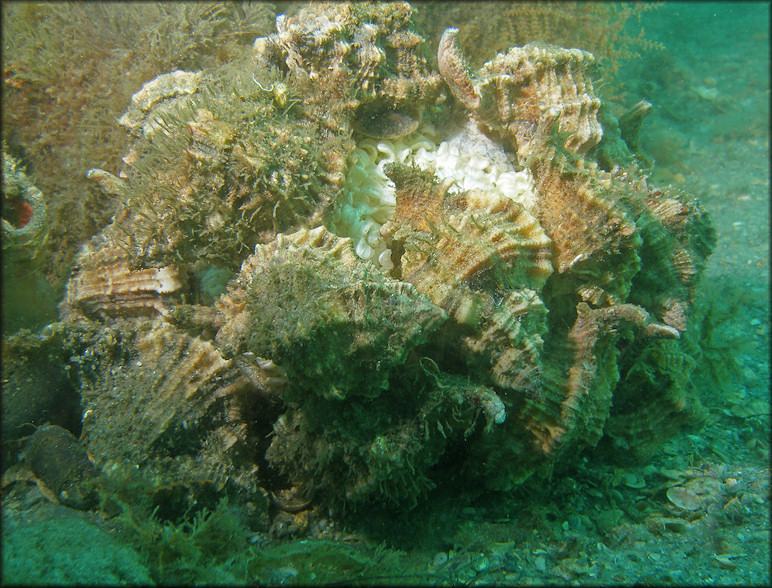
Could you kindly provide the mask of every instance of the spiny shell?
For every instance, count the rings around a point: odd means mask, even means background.
[[[650,314],[637,305],[625,304],[595,309],[583,302],[578,304],[574,324],[567,330],[551,323],[541,356],[541,371],[539,385],[531,394],[506,396],[507,420],[505,426],[494,429],[484,448],[485,462],[479,473],[486,486],[501,490],[510,489],[562,455],[575,455],[584,448],[594,446],[606,430],[613,399],[617,403],[616,386],[619,378],[615,347],[620,339],[639,335],[645,340],[661,337],[676,338],[679,332],[651,322]],[[637,399],[653,411],[657,401],[650,399]]]
[[[324,227],[279,237],[271,243],[257,246],[255,254],[245,261],[240,274],[217,305],[225,317],[216,341],[230,354],[249,352],[272,359],[288,373],[289,394],[317,394],[325,398],[343,399],[352,396],[377,396],[385,388],[391,371],[402,364],[411,350],[424,341],[445,319],[445,313],[409,284],[388,278],[354,255],[350,239],[332,236]]]
[[[520,158],[524,160],[538,148],[546,127],[562,136],[561,144],[564,149],[576,154],[584,153],[599,143],[603,130],[597,118],[600,101],[594,94],[592,81],[595,59],[590,53],[576,49],[566,49],[548,44],[530,43],[522,47],[513,47],[505,54],[499,54],[473,75],[468,71],[456,39],[456,29],[448,29],[440,40],[438,59],[440,71],[454,95],[469,109],[475,119],[484,124],[495,134],[514,145]]]
[[[316,3],[304,8],[291,17],[279,16],[276,21],[277,33],[255,43],[257,52],[271,63],[289,69],[291,75],[310,90],[305,99],[319,117],[328,119],[331,126],[340,125],[342,129],[350,124],[350,110],[357,109],[355,126],[369,135],[394,137],[409,133],[416,128],[425,107],[437,99],[441,84],[439,75],[431,70],[420,49],[425,40],[411,30],[411,7],[403,2],[370,4]],[[340,118],[336,115],[347,111],[348,115]]]
[[[237,62],[196,78],[196,87],[180,98],[149,106],[148,118],[159,130],[138,137],[124,173],[126,180],[123,192],[131,218],[128,231],[132,235],[131,248],[143,263],[166,264],[174,261],[187,265],[214,263],[234,270],[257,242],[269,241],[277,232],[298,227],[301,223],[320,224],[342,180],[342,165],[353,144],[348,137],[335,135],[305,116],[276,70],[251,72],[251,60]],[[280,86],[291,96],[279,96]]]
[[[269,404],[251,382],[231,360],[225,360],[213,344],[190,336],[161,321],[124,321],[113,328],[104,330],[84,351],[82,364],[84,417],[83,434],[90,451],[99,464],[126,462],[138,465],[145,475],[162,483],[199,484],[212,481],[220,489],[232,478],[239,487],[256,491],[255,467],[248,458],[256,450],[255,427],[259,427],[260,411],[270,414]]]
[[[524,392],[531,396],[540,394],[543,338],[547,331],[547,309],[535,290],[523,288],[511,292],[491,309],[481,321],[479,332],[463,339],[467,364],[477,372],[482,381],[489,381],[502,391],[502,398],[509,399],[508,391]]]
[[[126,113],[117,121],[133,133],[143,133],[147,135],[159,128],[151,115],[151,111],[158,113],[159,104],[166,103],[163,108],[169,110],[175,108],[174,103],[197,91],[202,77],[202,72],[187,72],[180,70],[158,76],[145,84],[139,91],[132,95],[130,104]]]
[[[690,199],[666,189],[657,196],[630,154],[623,165],[613,168],[614,148],[607,149],[602,166],[592,160],[601,135],[592,87],[593,60],[585,52],[540,46],[518,48],[469,73],[451,34],[441,42],[440,69],[458,102],[469,110],[470,125],[486,134],[486,141],[466,132],[436,148],[434,136],[362,141],[362,152],[390,155],[354,171],[356,128],[363,134],[397,137],[436,102],[435,76],[416,53],[422,41],[409,31],[409,10],[401,5],[315,5],[277,22],[277,33],[255,43],[255,54],[231,67],[205,74],[192,93],[162,98],[149,107],[147,120],[160,123],[137,138],[122,181],[95,172],[101,186],[121,196],[126,206],[103,236],[85,251],[126,249],[123,272],[144,272],[179,264],[180,277],[213,260],[241,271],[214,308],[200,307],[187,324],[181,317],[195,305],[177,305],[167,318],[192,329],[199,337],[177,331],[162,340],[168,351],[136,344],[131,334],[115,358],[100,348],[91,357],[105,357],[91,389],[103,392],[138,386],[153,412],[147,416],[146,434],[174,441],[178,412],[166,417],[151,395],[161,391],[175,408],[188,389],[193,412],[214,410],[217,378],[238,378],[246,389],[283,400],[266,456],[293,484],[321,490],[325,500],[352,505],[388,500],[413,505],[442,476],[477,478],[490,488],[506,489],[597,442],[605,430],[618,445],[650,444],[657,431],[700,411],[687,385],[690,363],[677,338],[691,319],[688,315],[697,279],[715,243],[709,217]],[[166,473],[178,466],[199,472],[222,462],[228,470],[252,480],[260,456],[247,451],[243,469],[229,469],[244,428],[262,416],[235,399],[197,437],[219,450],[149,462]],[[378,246],[378,266],[358,259],[351,242],[321,228],[328,211],[346,197],[346,165],[350,172],[380,171],[365,198],[353,199],[357,222],[370,214],[377,219],[350,234]],[[195,371],[188,358],[216,330],[215,342],[205,344],[218,366],[202,397],[175,365]],[[150,309],[187,297],[195,291],[185,285],[170,293],[152,291]],[[180,386],[163,384],[165,375],[125,360],[141,356],[175,374]],[[158,336],[167,332],[150,321],[118,321]],[[85,254],[71,284],[75,294],[91,268]],[[393,49],[399,76],[383,69]],[[135,407],[117,392],[116,405]],[[79,352],[72,361],[95,362]]]
[[[488,209],[476,207],[477,202],[486,202],[469,193],[455,198],[446,195],[447,185],[435,186],[419,175],[400,177],[392,174],[397,181],[397,205],[394,217],[383,229],[404,251],[400,258],[400,276],[414,284],[442,307],[451,307],[455,288],[477,280],[476,289],[493,289],[519,286],[542,287],[551,273],[551,242],[534,217],[511,200],[500,200]],[[466,318],[447,308],[445,309],[460,322],[468,322]]]
[[[640,170],[632,165],[605,172],[586,155],[604,136],[597,118],[599,103],[592,90],[594,59],[584,52],[539,45],[515,48],[489,62],[477,74],[468,70],[451,28],[442,39],[438,58],[440,70],[452,93],[467,109],[471,120],[500,141],[515,148],[519,161],[531,172],[537,193],[532,210],[539,226],[551,239],[555,271],[537,292],[549,314],[549,321],[534,331],[543,334],[543,345],[532,345],[530,354],[524,348],[519,366],[538,377],[526,395],[503,395],[510,415],[505,426],[493,431],[501,446],[489,450],[484,474],[493,488],[510,488],[567,449],[597,444],[607,423],[621,423],[613,428],[615,440],[633,447],[639,438],[647,447],[664,418],[680,424],[699,412],[698,404],[672,367],[686,358],[676,342],[686,323],[694,285],[715,242],[709,217],[691,199],[649,188]],[[675,381],[661,390],[632,382],[639,364],[659,375],[657,381]],[[497,349],[500,334],[475,349]],[[616,360],[621,338],[628,350],[623,362]],[[650,418],[661,401],[669,416]],[[643,417],[628,433],[623,430],[635,415]],[[437,210],[427,205],[427,212],[436,224]],[[618,385],[621,371],[632,380]],[[506,364],[506,352],[494,355]],[[504,390],[506,378],[499,376],[498,384]],[[463,284],[452,292],[463,292]]]
[[[615,255],[623,255],[638,245],[635,221],[617,201],[621,197],[605,172],[572,168],[565,159],[548,152],[533,163],[532,169],[535,181],[540,194],[538,217],[545,231],[553,240],[555,251],[555,268],[560,273],[564,273],[575,264],[602,257],[606,264]],[[624,299],[625,294],[621,294],[619,299]]]
[[[321,490],[324,500],[338,509],[353,510],[364,504],[381,508],[387,503],[412,508],[436,485],[432,475],[449,447],[467,444],[476,433],[485,436],[505,421],[506,411],[503,403],[492,389],[470,382],[465,377],[435,374],[434,385],[410,370],[405,370],[394,377],[391,387],[378,398],[347,402],[307,402],[277,419],[271,444],[266,454],[268,461],[301,487]],[[454,470],[458,470],[461,464],[454,464]]]
[[[643,306],[661,321],[682,331],[687,328],[687,312],[695,297],[698,279],[705,267],[706,261],[716,244],[716,234],[709,214],[696,199],[671,186],[659,188],[651,185],[644,179],[631,180],[636,177],[630,170],[619,169],[611,175],[613,185],[624,197],[620,199],[635,221],[642,243],[637,249],[640,260],[640,270],[634,277],[635,284],[630,293],[630,300]]]
[[[571,350],[565,357],[558,354],[551,355],[549,365],[545,370],[551,373],[544,388],[544,395],[539,403],[530,403],[526,412],[533,415],[535,411],[543,411],[540,415],[531,419],[531,423],[539,423],[539,429],[532,430],[539,440],[540,449],[547,454],[569,441],[578,441],[579,445],[595,445],[600,437],[610,409],[613,388],[618,377],[615,365],[603,358],[621,334],[623,327],[638,329],[642,336],[678,338],[678,331],[653,322],[644,308],[630,304],[622,304],[595,309],[582,302],[577,307],[577,319],[566,337],[567,349]],[[570,358],[568,370],[565,378],[566,358]],[[591,395],[586,394],[588,389],[593,391]]]
[[[538,387],[542,336],[546,329],[546,311],[538,293],[552,272],[551,243],[533,216],[511,200],[497,200],[487,207],[481,207],[487,201],[472,192],[449,198],[445,191],[448,187],[434,185],[420,175],[398,170],[392,173],[397,183],[397,207],[393,220],[384,227],[384,233],[392,238],[394,250],[402,251],[397,268],[400,279],[409,281],[446,311],[452,320],[446,327],[448,334],[441,339],[461,353],[469,369],[484,382],[496,385],[506,390],[530,391]]]
[[[124,122],[135,131],[135,140],[120,178],[98,169],[88,172],[104,191],[119,197],[123,205],[110,226],[80,253],[64,307],[97,305],[85,314],[128,315],[145,306],[164,313],[155,292],[165,295],[175,291],[195,302],[196,283],[176,276],[192,276],[212,265],[234,271],[257,242],[269,241],[278,231],[297,228],[300,224],[320,225],[340,185],[347,152],[354,144],[348,136],[337,136],[305,117],[294,102],[285,103],[272,92],[282,85],[275,69],[251,73],[249,58],[200,75],[177,71],[150,82],[134,99]],[[98,282],[164,278],[161,287],[151,283],[127,287],[129,291],[143,293],[139,298],[126,297],[123,290],[91,291]]]
[[[631,296],[671,326],[685,327],[684,312],[693,297],[693,286],[707,256],[716,244],[709,217],[693,199],[675,194],[661,195],[660,191],[647,187],[638,169],[629,167],[608,173],[598,169],[597,164],[567,154],[582,154],[598,144],[603,135],[597,116],[600,103],[591,87],[596,62],[588,52],[532,43],[497,56],[475,73],[468,72],[456,39],[457,30],[449,29],[440,43],[438,58],[442,74],[455,96],[466,106],[472,119],[483,124],[494,135],[513,144],[521,161],[531,169],[539,194],[536,212],[542,227],[554,242],[556,271],[570,284],[559,289],[573,289],[583,300],[594,305],[618,304]],[[647,284],[632,291],[631,279],[640,272],[637,282]]]
[[[322,255],[337,259],[344,267],[351,268],[357,263],[357,259],[350,246],[350,240],[334,236],[322,227],[311,230],[303,229],[293,234],[287,235],[281,233],[276,236],[275,240],[263,246],[257,246],[253,255],[246,258],[237,277],[228,286],[228,292],[222,295],[216,302],[216,307],[223,317],[217,336],[218,344],[231,356],[248,351],[244,337],[247,332],[249,322],[253,320],[252,309],[247,307],[247,303],[255,278],[259,278],[262,272],[274,262],[274,257],[277,251],[296,250],[306,245],[310,248],[318,248]]]
[[[73,320],[84,317],[102,319],[165,315],[171,302],[179,295],[183,282],[176,266],[169,266],[133,269],[130,257],[125,249],[105,242],[104,235],[98,235],[83,247],[76,257],[74,273],[67,285],[66,296],[60,306],[60,313],[63,320]]]
[[[698,392],[690,382],[691,375],[695,367],[694,361],[675,339],[651,339],[646,341],[636,342],[632,346],[633,357],[620,363],[621,380],[614,392],[614,401],[603,433],[613,442],[614,451],[626,450],[637,460],[648,460],[661,445],[662,440],[673,436],[683,429],[698,426],[704,422],[708,415],[700,400]]]
[[[372,264],[356,257],[350,239],[336,237],[322,227],[279,236],[271,243],[256,246],[255,254],[245,261],[240,273],[217,303],[223,324],[215,340],[231,356],[254,354],[270,358],[286,371],[288,382],[281,394],[289,409],[275,422],[273,439],[265,457],[284,472],[294,484],[332,496],[329,502],[354,508],[363,503],[390,500],[411,505],[433,485],[429,469],[438,462],[447,445],[483,426],[489,429],[506,421],[506,410],[500,398],[490,388],[432,373],[433,361],[418,351],[430,344],[447,315],[412,285],[383,276]]]
[[[458,41],[458,28],[448,28],[443,32],[438,48],[438,69],[456,99],[463,103],[468,110],[474,111],[480,107],[481,97],[478,90],[475,86],[466,63]]]
[[[592,81],[595,59],[590,53],[576,49],[566,49],[552,45],[530,44],[513,48],[505,55],[499,55],[483,66],[478,75],[482,80],[479,87],[483,111],[489,103],[495,115],[495,124],[502,124],[510,138],[515,139],[519,158],[525,158],[531,150],[530,140],[534,135],[534,127],[540,123],[545,114],[557,121],[557,133],[568,136],[560,142],[566,150],[577,154],[584,153],[599,143],[604,131],[596,118],[601,101],[594,95]],[[491,119],[491,114],[484,112],[479,117],[486,122]]]

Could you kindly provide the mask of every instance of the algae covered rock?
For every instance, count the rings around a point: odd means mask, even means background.
[[[4,583],[13,584],[117,584],[123,583],[152,585],[153,581],[148,568],[136,550],[121,543],[110,534],[94,525],[75,517],[68,517],[35,522],[26,526],[3,530],[3,555],[2,578]]]

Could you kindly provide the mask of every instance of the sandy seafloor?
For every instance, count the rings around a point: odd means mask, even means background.
[[[303,557],[304,543],[297,543],[292,555],[267,567],[255,581],[282,583],[330,582],[472,584],[770,584],[769,443],[769,64],[769,7],[768,3],[666,4],[643,17],[647,39],[663,43],[667,51],[648,53],[619,70],[629,95],[648,99],[655,108],[643,126],[643,147],[657,159],[653,180],[679,184],[698,196],[712,215],[719,242],[703,278],[703,292],[726,320],[719,327],[716,344],[735,351],[736,365],[726,387],[702,391],[710,416],[705,427],[667,442],[649,464],[611,465],[590,455],[575,468],[555,475],[547,488],[523,488],[511,496],[460,506],[445,500],[432,504],[433,514],[416,516],[413,532],[427,536],[422,546],[401,549],[395,537],[394,565],[369,567],[356,564],[354,557],[334,571]],[[30,497],[24,504],[4,502],[4,581],[20,581],[17,557],[38,570],[43,581],[55,581],[62,556],[89,579],[94,565],[112,566],[117,581],[140,577],[119,572],[121,565],[143,566],[136,558],[99,563],[89,560],[89,554],[58,544],[55,553],[43,554],[21,542],[25,524],[46,519],[61,520],[63,507]],[[695,511],[684,511],[669,502],[665,490],[676,481],[704,480],[704,503]],[[362,532],[346,534],[347,544],[359,554],[372,553],[376,546]],[[677,73],[664,84],[661,67]],[[236,569],[220,579],[243,580]],[[320,572],[314,576],[307,571],[315,565]]]

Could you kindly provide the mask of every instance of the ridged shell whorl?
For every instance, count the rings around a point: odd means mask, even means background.
[[[331,126],[348,125],[346,118],[355,115],[354,126],[368,136],[393,137],[408,134],[417,128],[423,109],[437,100],[441,86],[440,76],[431,69],[420,47],[426,40],[412,31],[411,6],[404,2],[381,3],[313,3],[289,18],[281,14],[276,20],[277,33],[255,42],[257,53],[283,69],[288,68],[292,77],[301,85],[307,85],[309,92],[303,99],[320,118],[329,120]],[[348,116],[340,118],[331,115],[331,111],[346,112]]]
[[[75,259],[76,265],[72,276],[67,284],[65,298],[59,306],[62,320],[71,321],[84,318],[105,320],[118,318],[147,317],[163,316],[167,314],[170,304],[178,300],[184,281],[176,265],[156,267],[135,268],[131,257],[122,244],[113,226],[93,238],[81,248]]]
[[[590,53],[577,49],[567,49],[543,43],[530,43],[522,47],[513,47],[505,54],[499,54],[473,75],[468,71],[456,39],[457,29],[447,29],[441,40],[438,53],[439,69],[454,96],[464,104],[476,120],[504,139],[511,141],[516,146],[518,157],[523,159],[535,151],[552,131],[551,127],[557,122],[557,133],[568,135],[563,142],[564,148],[575,154],[582,154],[598,144],[604,132],[596,116],[601,103],[594,93],[591,79],[596,60]]]
[[[239,489],[256,492],[255,466],[245,458],[256,450],[250,429],[260,420],[257,398],[259,392],[230,359],[226,361],[212,343],[189,335],[160,320],[118,322],[116,326],[103,328],[84,353],[89,368],[81,390],[84,408],[83,435],[89,449],[99,464],[133,463],[145,474],[195,488],[200,484],[210,484],[219,489],[235,482]]]
[[[405,362],[408,352],[427,338],[446,318],[445,313],[408,283],[396,281],[383,275],[372,265],[356,257],[350,239],[337,237],[320,227],[311,231],[305,230],[289,235],[281,235],[272,243],[257,246],[255,253],[243,263],[241,272],[217,305],[224,317],[224,323],[217,336],[217,341],[229,354],[248,353],[270,358],[287,372],[289,399],[296,395],[315,394],[328,399],[343,399],[353,395],[376,396],[386,387],[391,370]]]
[[[446,311],[451,319],[446,327],[448,333],[441,341],[463,357],[470,370],[485,382],[512,391],[531,391],[538,383],[542,335],[546,330],[546,311],[539,294],[553,270],[551,242],[534,217],[513,200],[503,199],[490,202],[471,191],[455,197],[446,194],[444,185],[434,185],[419,173],[403,170],[405,177],[394,176],[397,181],[397,208],[394,218],[383,229],[394,241],[393,249],[402,251],[397,269],[400,279],[408,281]],[[421,216],[404,203],[420,204]]]

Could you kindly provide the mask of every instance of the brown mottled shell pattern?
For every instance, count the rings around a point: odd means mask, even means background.
[[[269,411],[269,401],[255,401],[263,394],[230,360],[226,360],[212,343],[187,334],[158,319],[139,322],[129,321],[103,330],[100,336],[91,340],[84,354],[90,364],[88,382],[82,389],[84,411],[83,438],[99,466],[127,461],[159,476],[175,478],[184,483],[199,484],[208,480],[221,488],[230,480],[253,492],[256,488],[252,464],[239,465],[234,454],[255,451],[248,442],[254,433],[250,431],[260,410]],[[189,441],[204,448],[201,453],[192,457],[184,445]],[[118,366],[106,350],[131,359]],[[121,439],[121,447],[115,447],[115,434]]]
[[[104,461],[119,453],[155,474],[198,480],[209,477],[222,487],[230,480],[253,492],[261,483],[254,427],[277,434],[272,450],[277,464],[325,451],[323,433],[312,440],[281,428],[296,421],[313,432],[322,407],[399,393],[388,388],[409,365],[438,398],[454,379],[467,381],[452,408],[437,409],[449,423],[484,414],[489,423],[465,441],[464,468],[492,488],[508,489],[565,455],[596,444],[605,431],[634,445],[634,437],[652,438],[664,419],[682,423],[702,411],[693,393],[671,387],[640,399],[623,414],[612,411],[622,343],[639,350],[653,341],[675,345],[688,326],[698,279],[716,242],[709,215],[695,199],[670,188],[655,189],[635,165],[603,172],[591,156],[603,136],[593,84],[595,59],[587,52],[536,43],[514,48],[469,72],[452,28],[441,38],[436,72],[423,54],[424,39],[412,30],[409,4],[318,3],[276,20],[276,32],[255,42],[253,54],[226,71],[166,74],[145,85],[122,120],[135,139],[120,179],[96,169],[91,176],[105,190],[126,199],[111,225],[82,247],[60,308],[63,323],[99,323],[103,339],[118,337],[121,354],[96,358],[96,374],[84,387],[86,443]],[[396,188],[396,212],[379,232],[392,252],[393,268],[386,273],[358,258],[350,241],[324,229],[325,218],[345,182],[347,158],[363,136],[389,140],[410,136],[430,108],[454,101],[459,125],[468,119],[507,149],[517,167],[532,175],[537,205],[528,211],[514,200],[455,190],[414,166],[385,169]],[[393,455],[414,455],[429,436],[431,406],[403,419],[411,425],[382,443],[367,437],[358,459],[377,449],[385,464],[397,444],[412,448]],[[293,288],[304,279],[315,288],[300,300],[277,302],[273,319],[263,319],[253,286],[272,271]],[[234,278],[213,306],[196,308],[195,276],[210,260],[233,271]],[[177,441],[193,436],[205,440],[201,450],[168,465]],[[261,116],[251,119],[221,105],[233,100],[237,89]],[[175,307],[192,311],[196,333],[175,322]],[[410,480],[413,465],[389,461],[399,479]],[[274,347],[255,339],[258,327],[269,331]]]
[[[289,69],[291,75],[313,88],[305,98],[311,107],[312,116],[332,120],[331,112],[363,109],[367,113],[359,117],[356,127],[368,136],[395,137],[414,131],[425,107],[433,105],[439,98],[442,83],[439,74],[431,69],[421,48],[426,40],[411,30],[411,7],[406,3],[352,4],[344,3],[318,3],[307,7],[294,16],[277,18],[277,33],[257,43],[265,55]]]

